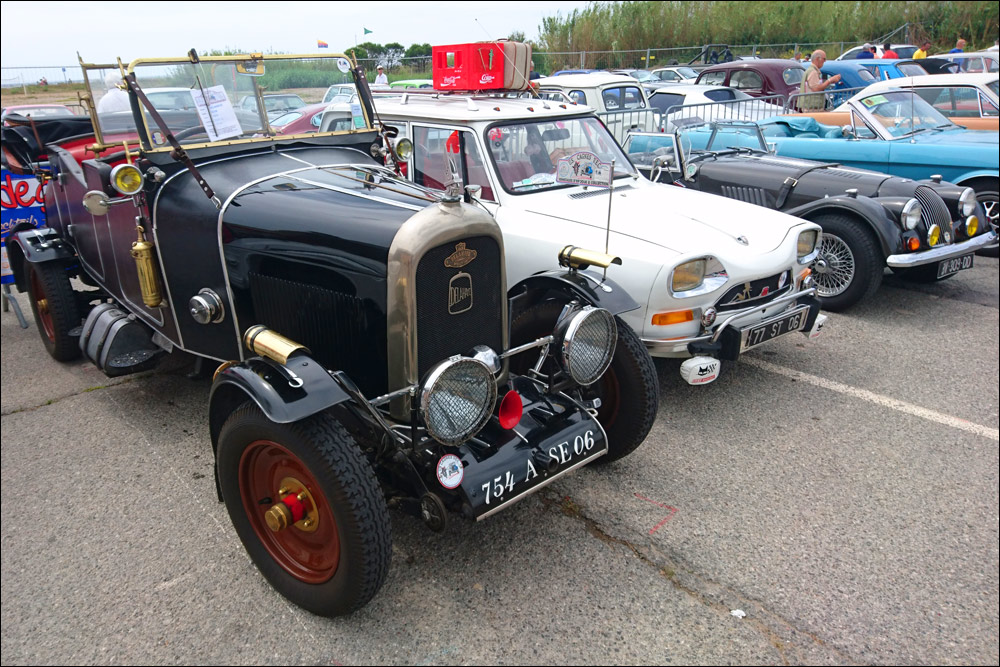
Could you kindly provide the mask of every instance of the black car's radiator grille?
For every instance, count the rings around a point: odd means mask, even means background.
[[[717,310],[721,312],[744,309],[765,304],[786,293],[792,288],[789,270],[782,273],[748,282],[740,283],[729,289],[716,304]]]
[[[287,337],[308,347],[315,359],[331,370],[343,370],[356,381],[365,393],[375,394],[384,391],[386,362],[385,319],[375,308],[367,308],[361,299],[317,285],[250,272],[250,283],[256,324],[262,324]]]
[[[722,196],[733,199],[761,206],[768,207],[766,193],[762,188],[724,185],[720,188]]]
[[[928,229],[933,224],[937,224],[943,232],[947,232],[949,239],[953,238],[952,220],[948,207],[937,193],[931,188],[924,185],[915,187],[915,197],[921,205],[922,217]]]
[[[507,303],[501,279],[501,257],[499,244],[491,237],[473,237],[458,243],[451,243],[436,247],[425,254],[419,262],[416,277],[418,356],[418,370],[421,377],[434,365],[452,355],[468,353],[475,345],[486,345],[498,352],[502,352],[502,317]]]

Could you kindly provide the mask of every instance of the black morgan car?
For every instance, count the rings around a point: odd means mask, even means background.
[[[625,149],[637,167],[652,179],[752,203],[810,220],[824,228],[818,257],[811,268],[824,309],[841,311],[872,295],[880,286],[885,266],[914,280],[931,281],[947,278],[962,270],[972,268],[975,251],[996,243],[996,234],[987,223],[986,215],[973,190],[935,179],[919,181],[828,163],[771,155],[757,124],[736,121],[703,123],[700,119],[669,134],[632,134]]]
[[[451,516],[482,520],[579,466],[625,457],[643,441],[657,412],[658,386],[652,362],[636,335],[616,316],[637,304],[605,274],[619,259],[570,245],[538,273],[511,287],[506,284],[503,238],[492,216],[470,203],[456,173],[444,196],[411,184],[383,165],[406,146],[376,132],[370,93],[363,71],[345,56],[307,57],[252,55],[200,58],[193,51],[184,58],[133,61],[129,66],[83,64],[90,119],[44,122],[15,117],[3,131],[4,166],[44,180],[49,228],[13,231],[7,241],[17,288],[27,292],[44,347],[59,362],[83,355],[111,377],[150,369],[167,353],[183,350],[215,370],[208,411],[218,493],[254,563],[282,595],[322,616],[348,613],[367,603],[383,584],[391,561],[389,506],[412,512],[439,531]],[[341,82],[356,84],[360,102],[329,107],[317,133],[280,136],[271,128],[261,94]],[[155,100],[163,91],[188,103],[160,108]]]

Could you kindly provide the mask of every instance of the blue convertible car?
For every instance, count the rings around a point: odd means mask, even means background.
[[[774,117],[759,123],[767,141],[778,155],[838,163],[914,179],[938,178],[974,189],[985,208],[990,224],[996,229],[998,193],[1000,189],[1000,140],[997,132],[968,130],[954,124],[918,96],[907,90],[892,90],[854,97],[838,111]]]

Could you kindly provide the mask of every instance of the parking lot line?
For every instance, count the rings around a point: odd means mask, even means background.
[[[878,405],[957,429],[965,431],[1000,442],[1000,429],[992,428],[971,422],[866,390],[854,387],[751,357],[745,357],[741,362],[775,373]]]

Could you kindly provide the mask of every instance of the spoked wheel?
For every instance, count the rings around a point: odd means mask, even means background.
[[[70,331],[80,325],[80,310],[67,274],[61,265],[50,263],[35,264],[27,262],[29,296],[32,311],[45,348],[52,357],[59,361],[68,361],[78,358],[81,354],[78,338],[70,335]]]
[[[269,420],[254,403],[245,403],[228,418],[220,433],[217,454],[218,474],[226,506],[240,538],[258,569],[281,594],[301,607],[319,615],[333,616],[351,613],[371,600],[384,582],[391,559],[390,521],[381,489],[368,462],[349,433],[334,417],[324,413],[290,424],[278,424]]]
[[[875,241],[866,230],[859,228],[863,223],[839,214],[825,214],[813,220],[823,228],[818,255],[811,268],[819,296],[823,298],[823,309],[834,311],[843,310],[874,293],[881,283],[884,264],[875,245]]]
[[[1000,215],[1000,194],[995,191],[977,191],[977,200],[983,205],[986,216],[986,222],[994,231],[998,231],[998,215]],[[992,245],[982,249],[977,253],[985,256],[996,257],[1000,254],[1000,246],[996,245]]]
[[[608,435],[609,453],[594,462],[607,463],[628,455],[642,443],[652,426],[658,409],[659,388],[655,367],[642,342],[631,328],[617,316],[618,339],[612,362],[603,376],[591,386],[580,389],[585,398],[600,398],[601,404],[596,416]],[[511,346],[519,345],[552,333],[564,304],[553,301],[545,301],[528,308],[513,321],[511,335]],[[524,375],[537,358],[525,351],[511,359],[511,371]],[[554,362],[550,360],[542,371],[547,373],[555,372]]]

